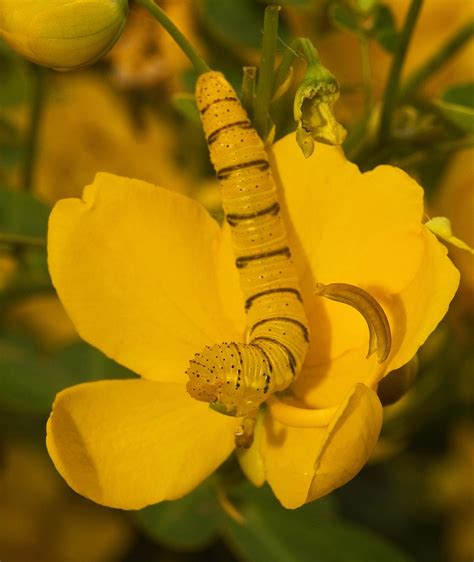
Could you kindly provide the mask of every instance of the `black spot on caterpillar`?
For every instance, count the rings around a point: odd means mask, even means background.
[[[298,281],[292,259],[274,180],[262,141],[252,127],[246,113],[232,88],[221,73],[211,72],[199,76],[196,88],[196,96],[213,165],[220,183],[226,220],[230,227],[236,266],[239,271],[241,285],[246,301],[245,307],[248,317],[247,343],[228,342],[207,347],[189,362],[187,390],[194,398],[211,403],[215,409],[227,415],[251,417],[270,394],[287,388],[300,371],[307,351],[309,334]]]

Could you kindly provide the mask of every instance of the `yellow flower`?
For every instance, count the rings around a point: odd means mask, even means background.
[[[119,38],[125,24],[128,7],[128,0],[21,0],[1,0],[0,5],[0,36],[17,51],[33,62],[60,70],[70,70],[94,63],[110,49]]]
[[[127,509],[182,497],[214,471],[234,450],[234,433],[241,420],[220,414],[187,395],[185,371],[191,358],[206,346],[226,341],[243,341],[246,323],[243,300],[231,248],[229,227],[220,228],[199,204],[181,195],[138,181],[101,173],[80,199],[59,201],[50,218],[49,261],[53,284],[81,336],[111,357],[140,374],[143,378],[79,384],[58,394],[48,423],[47,446],[55,465],[72,488],[96,502]],[[300,278],[305,309],[312,337],[304,368],[291,388],[292,398],[273,397],[261,411],[252,447],[238,454],[244,472],[257,486],[267,481],[282,504],[293,509],[346,483],[363,467],[377,440],[382,420],[382,407],[376,395],[377,382],[387,373],[409,361],[446,312],[458,284],[458,273],[446,256],[446,249],[423,225],[423,190],[402,171],[385,165],[363,175],[337,148],[318,144],[314,157],[305,159],[291,134],[274,145],[271,157],[289,227],[290,244]],[[373,355],[367,359],[367,327],[359,314],[345,305],[314,296],[315,284],[336,282],[351,283],[371,292],[384,307],[392,327],[392,355],[381,365]]]

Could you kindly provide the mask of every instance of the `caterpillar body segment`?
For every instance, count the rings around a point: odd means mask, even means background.
[[[247,343],[225,343],[206,348],[189,362],[187,391],[196,399],[212,403],[214,407],[223,413],[236,416],[252,415],[270,394],[287,388],[300,371],[308,348],[309,334],[296,272],[292,260],[275,184],[263,143],[252,126],[235,92],[220,72],[210,72],[200,76],[196,89],[196,98],[209,148],[211,160],[220,183],[225,217],[231,229],[232,244],[241,285],[246,301],[245,306],[248,319]]]

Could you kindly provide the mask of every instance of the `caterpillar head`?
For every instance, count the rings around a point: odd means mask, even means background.
[[[270,376],[267,363],[251,345],[231,343],[224,343],[206,348],[192,359],[186,372],[189,378],[186,388],[189,394],[197,400],[207,402],[216,410],[226,415],[239,417],[253,414],[266,399],[269,393],[270,385]]]

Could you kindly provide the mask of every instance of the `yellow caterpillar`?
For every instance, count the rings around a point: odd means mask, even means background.
[[[221,73],[211,71],[199,77],[196,88],[196,98],[209,148],[211,160],[220,181],[225,218],[231,229],[233,248],[248,317],[247,343],[225,343],[206,348],[189,362],[187,390],[191,396],[202,401],[210,402],[215,409],[232,416],[252,416],[271,393],[287,388],[300,371],[308,348],[309,334],[296,272],[293,263],[273,177],[263,143],[252,126],[235,92]]]

